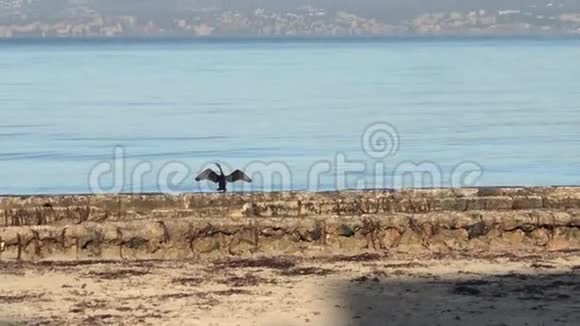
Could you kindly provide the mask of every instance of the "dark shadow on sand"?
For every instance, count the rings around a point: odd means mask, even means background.
[[[425,325],[433,326],[464,325],[475,326],[484,325],[495,326],[580,325],[580,270],[573,270],[565,273],[519,274],[496,275],[460,274],[457,279],[444,279],[428,274],[409,274],[403,269],[389,270],[390,276],[380,271],[352,279],[344,288],[344,305],[343,310],[347,311],[343,325],[359,326],[392,325]]]

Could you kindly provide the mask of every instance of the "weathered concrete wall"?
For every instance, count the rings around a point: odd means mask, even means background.
[[[580,250],[580,188],[496,188],[445,190],[386,191],[307,193],[193,194],[171,197],[155,195],[0,197],[0,259],[175,259],[225,255],[286,254],[354,253],[366,250],[438,251],[535,250]]]

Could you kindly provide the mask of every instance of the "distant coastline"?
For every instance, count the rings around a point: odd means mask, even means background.
[[[239,42],[262,43],[334,43],[401,42],[409,42],[472,41],[508,41],[512,40],[519,41],[580,41],[580,34],[501,34],[497,35],[489,34],[478,35],[464,34],[434,35],[402,34],[403,35],[380,36],[286,36],[222,36],[188,37],[170,36],[164,37],[148,36],[116,37],[53,37],[49,38],[33,37],[0,38],[0,44],[32,44],[41,43],[45,44],[90,43],[122,44],[159,43],[222,43]]]
[[[84,38],[169,37],[173,38],[240,37],[299,37],[303,38],[338,37],[392,37],[413,35],[432,37],[441,37],[457,35],[475,36],[530,35],[580,35],[580,6],[547,1],[542,5],[528,3],[493,5],[475,4],[469,8],[455,5],[438,6],[422,5],[381,5],[362,2],[354,7],[347,3],[330,5],[312,0],[310,5],[291,4],[275,7],[264,4],[253,4],[204,5],[192,2],[185,6],[184,0],[163,5],[159,1],[155,7],[144,8],[137,3],[126,7],[89,0],[65,2],[53,7],[45,7],[38,1],[11,0],[10,3],[0,3],[0,39],[23,38]]]

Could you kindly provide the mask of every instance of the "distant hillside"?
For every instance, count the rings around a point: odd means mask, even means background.
[[[580,1],[576,0],[344,0],[124,0],[0,0],[0,37],[102,37],[131,36],[212,36],[228,35],[275,36],[301,35],[308,36],[422,34],[533,34],[537,33],[580,34]]]

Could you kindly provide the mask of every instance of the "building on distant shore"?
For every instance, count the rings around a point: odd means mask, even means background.
[[[0,16],[5,16],[12,15],[16,13],[23,7],[23,2],[26,0],[0,0]]]

